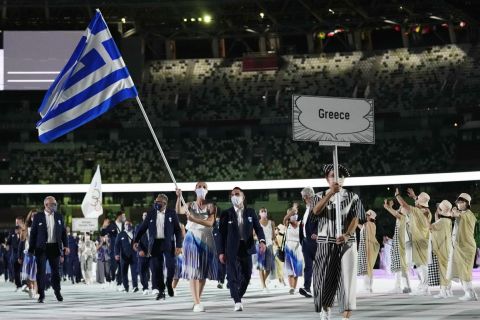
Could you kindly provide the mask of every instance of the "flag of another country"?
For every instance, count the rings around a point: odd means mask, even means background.
[[[85,218],[97,218],[103,214],[102,199],[102,190],[101,186],[102,184],[101,179],[100,168],[98,165],[96,171],[92,179],[89,189],[84,198],[82,202],[81,209],[83,213]]]
[[[101,115],[117,104],[127,99],[136,97],[138,93],[118,49],[99,10],[97,10],[96,14],[79,42],[72,55],[46,94],[38,111],[42,118],[37,124],[39,139],[42,143],[47,143],[77,128]]]

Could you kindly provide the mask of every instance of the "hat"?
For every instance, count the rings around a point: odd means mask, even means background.
[[[469,206],[471,201],[471,196],[469,194],[465,193],[461,193],[458,197],[456,201],[454,202],[457,202],[460,198],[465,200],[465,202],[466,200]]]
[[[340,164],[338,166],[339,173],[340,171],[339,177],[350,177],[350,174],[347,168],[344,166]],[[325,164],[323,167],[324,175],[327,176],[329,172],[334,170],[334,164]]]
[[[430,200],[430,196],[426,193],[425,192],[421,192],[418,196],[417,199],[417,203],[420,205],[424,207],[429,207],[428,201]]]
[[[453,215],[451,214],[452,204],[447,200],[443,200],[439,205],[439,207],[442,211],[442,215],[445,216],[449,217]]]
[[[377,214],[372,210],[368,210],[366,213],[366,215],[369,215],[372,219],[376,219]]]
[[[279,231],[279,233],[280,233],[284,234],[285,232],[285,226],[283,224],[279,224],[278,226],[277,224],[277,227]]]

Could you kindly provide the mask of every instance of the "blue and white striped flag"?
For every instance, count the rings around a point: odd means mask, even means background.
[[[127,99],[136,97],[138,93],[117,47],[99,10],[97,10],[96,14],[78,44],[69,60],[47,92],[38,111],[42,118],[37,124],[40,142],[47,143],[77,128],[101,115],[117,104]]]

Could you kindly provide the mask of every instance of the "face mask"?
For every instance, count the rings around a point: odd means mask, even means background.
[[[85,236],[85,241],[89,241],[90,240],[90,236]]]
[[[49,205],[49,208],[52,213],[57,211],[57,204],[53,204]]]
[[[203,188],[197,188],[195,191],[196,194],[198,198],[205,199],[206,197],[206,195],[208,192],[209,191]]]
[[[231,201],[233,205],[234,206],[238,207],[242,204],[243,200],[241,196],[233,196],[231,197]]]
[[[129,232],[133,230],[133,229],[132,225],[126,225],[126,230]]]
[[[297,221],[298,217],[297,213],[296,215],[294,215],[290,217],[290,221],[293,222]]]
[[[267,212],[262,211],[261,213],[260,211],[260,217],[264,219],[265,218],[267,218]]]
[[[73,237],[76,238],[77,237],[77,233],[73,233]]]
[[[155,210],[160,211],[161,211],[162,207],[162,204],[158,203],[154,203],[154,206]]]

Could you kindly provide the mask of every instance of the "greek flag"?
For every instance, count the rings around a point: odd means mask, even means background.
[[[39,140],[43,143],[47,143],[77,128],[101,115],[117,104],[127,99],[136,97],[138,93],[117,47],[99,10],[97,10],[96,14],[78,44],[70,58],[47,92],[38,111],[42,119],[36,125],[39,135]]]

